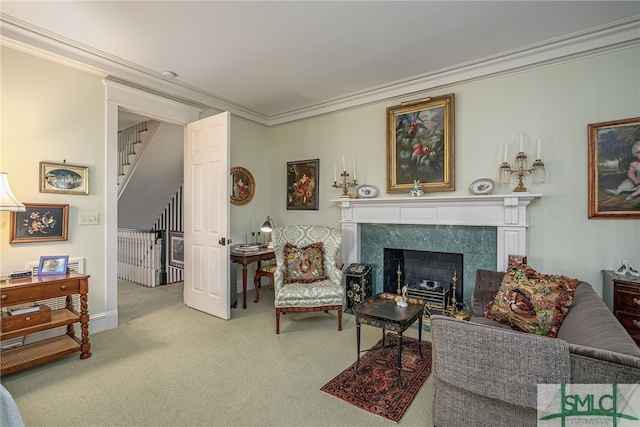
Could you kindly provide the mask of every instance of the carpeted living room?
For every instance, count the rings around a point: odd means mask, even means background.
[[[188,308],[182,303],[183,283],[176,283],[156,288],[148,288],[120,280],[119,287],[120,327],[91,336],[92,358],[81,361],[74,355],[3,377],[2,382],[17,400],[25,426],[177,426],[225,425],[229,426],[326,425],[391,425],[390,421],[321,392],[320,388],[356,360],[354,316],[345,314],[343,332],[336,329],[336,314],[290,314],[279,336],[274,334],[273,287],[265,286],[261,291],[261,301],[249,310],[234,309],[234,321],[225,321]],[[430,388],[428,379],[402,418],[402,425],[429,425]],[[373,346],[380,338],[380,329],[364,327],[362,332],[363,346]],[[407,336],[417,336],[416,330],[409,330]]]
[[[28,2],[3,0],[0,12],[0,140],[1,416],[7,426],[380,426],[497,426],[554,425],[559,416],[600,416],[587,410],[566,415],[552,412],[560,392],[573,396],[617,393],[621,418],[640,418],[640,394],[623,384],[640,385],[640,246],[638,242],[640,198],[640,3],[627,1],[477,2],[453,1],[264,1]]]

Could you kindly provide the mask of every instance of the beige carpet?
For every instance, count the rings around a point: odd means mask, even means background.
[[[27,427],[52,426],[390,426],[390,422],[323,393],[319,389],[356,359],[355,323],[352,315],[344,314],[343,331],[337,331],[337,313],[286,314],[281,320],[281,334],[276,336],[272,288],[263,288],[260,303],[254,304],[251,292],[247,309],[232,309],[232,320],[225,321],[186,307],[182,302],[182,283],[153,288],[146,288],[124,282],[119,284],[119,328],[90,335],[93,357],[83,361],[74,355],[3,377],[1,382],[14,396]],[[399,424],[407,426],[431,426],[432,385],[429,379]],[[380,329],[363,326],[363,349],[372,346],[382,337]],[[405,335],[417,337],[417,330],[411,328]]]

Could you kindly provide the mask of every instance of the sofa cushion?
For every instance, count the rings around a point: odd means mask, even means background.
[[[588,283],[581,282],[574,293],[574,302],[564,320],[557,336],[571,344],[589,348],[606,350],[612,352],[626,354],[640,358],[640,350],[627,332]],[[583,350],[581,354],[589,356],[591,354],[585,354]]]
[[[284,246],[284,283],[311,283],[327,279],[324,266],[324,254],[322,242],[316,242],[301,248],[289,243]]]
[[[516,262],[511,262],[508,267],[499,290],[487,307],[486,317],[508,324],[514,329],[538,335],[555,337],[566,314],[573,300],[573,293],[578,283],[577,280],[557,275],[547,275],[538,272],[527,265]]]

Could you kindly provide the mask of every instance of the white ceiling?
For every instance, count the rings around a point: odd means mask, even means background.
[[[633,22],[639,40],[640,1],[363,1],[285,2],[209,1],[184,2],[170,1],[49,1],[43,2],[2,0],[2,41],[17,40],[21,43],[55,48],[57,54],[88,65],[117,80],[153,87],[162,92],[187,93],[202,106],[239,111],[246,116],[254,116],[266,123],[302,110],[311,109],[394,87],[405,87],[404,95],[414,89],[409,83],[528,52],[532,52],[620,24]],[[163,70],[173,70],[179,77],[169,82],[160,75]],[[434,88],[427,83],[422,90]]]

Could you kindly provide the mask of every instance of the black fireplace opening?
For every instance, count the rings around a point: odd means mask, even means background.
[[[405,285],[413,289],[441,292],[447,290],[446,307],[449,307],[453,286],[454,273],[457,277],[456,290],[457,309],[463,309],[463,254],[388,248],[383,249],[383,290],[387,293],[397,293],[398,285],[398,271],[400,271],[400,288]]]

